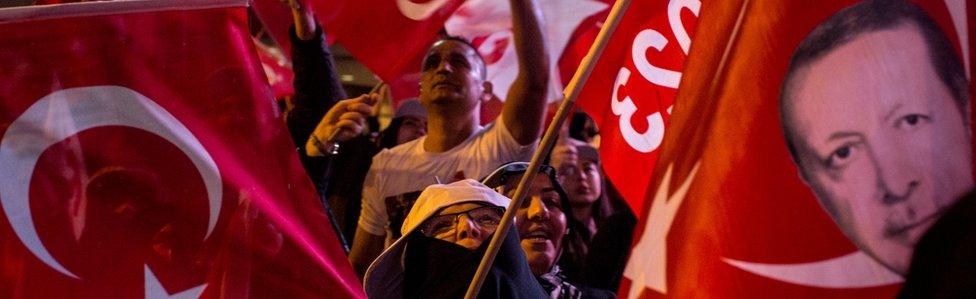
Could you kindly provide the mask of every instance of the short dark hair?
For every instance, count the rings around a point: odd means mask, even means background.
[[[800,70],[819,60],[833,50],[853,40],[860,35],[876,31],[895,28],[908,24],[916,25],[924,39],[929,58],[938,76],[949,90],[962,116],[965,125],[969,126],[969,85],[961,62],[945,34],[933,20],[918,6],[903,0],[873,0],[861,2],[841,10],[816,27],[800,44],[793,55],[781,88],[780,99],[780,110],[781,126],[785,135],[786,142],[794,162],[802,168],[797,147],[789,137],[794,131],[790,113],[793,104],[789,100],[796,77]]]
[[[480,62],[479,72],[482,78],[483,79],[487,80],[487,67],[486,63],[484,59],[480,54],[477,47],[472,44],[471,42],[464,38],[459,36],[449,35],[443,35],[441,38],[434,42],[428,50],[427,53],[428,54],[433,50],[434,46],[446,41],[453,41],[461,43],[471,48],[475,53],[477,57]],[[423,65],[426,61],[426,55],[422,62],[421,70],[423,70]]]

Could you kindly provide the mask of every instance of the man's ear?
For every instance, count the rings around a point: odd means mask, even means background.
[[[492,98],[493,94],[493,86],[491,82],[489,81],[485,81],[482,83],[482,87],[481,102],[486,103]]]

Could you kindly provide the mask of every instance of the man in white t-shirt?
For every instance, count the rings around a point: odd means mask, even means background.
[[[364,185],[362,211],[349,259],[360,276],[385,247],[388,235],[392,240],[391,232],[399,231],[399,225],[416,195],[427,186],[439,181],[446,183],[465,178],[479,179],[505,162],[530,159],[541,131],[549,80],[548,59],[540,24],[541,14],[535,1],[509,0],[512,10],[513,39],[519,63],[519,72],[507,95],[499,121],[485,127],[480,126],[480,105],[492,97],[491,83],[486,81],[486,65],[476,50],[469,42],[456,38],[445,38],[434,43],[423,61],[419,100],[428,112],[427,136],[382,152],[375,156]]]

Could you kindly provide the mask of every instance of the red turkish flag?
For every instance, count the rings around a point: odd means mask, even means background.
[[[685,67],[670,125],[664,140],[633,249],[618,294],[628,297],[855,298],[890,298],[898,291],[918,237],[952,203],[973,186],[972,165],[965,162],[972,154],[961,110],[970,108],[953,104],[966,99],[936,74],[925,37],[945,42],[947,51],[937,53],[959,72],[950,77],[964,80],[969,59],[957,59],[969,50],[965,2],[919,1],[918,6],[891,1],[881,2],[884,7],[852,6],[856,1],[717,1],[703,3],[698,30]],[[938,34],[925,34],[913,21],[883,21],[909,11],[925,16]],[[794,52],[799,57],[791,84],[784,86]],[[799,166],[794,161],[787,140],[793,144]],[[846,37],[839,33],[861,31]]]
[[[312,185],[302,168],[268,86],[246,28],[245,0],[193,1],[117,1],[0,9],[0,106],[0,262],[0,297],[11,298],[198,297],[284,297],[288,298],[365,297],[326,218]]]
[[[641,211],[653,168],[658,157],[660,145],[669,122],[686,55],[696,23],[700,2],[696,0],[663,2],[638,0],[631,3],[613,34],[577,101],[577,105],[594,119],[600,130],[600,152],[605,173],[634,211]],[[596,36],[589,36],[586,42],[582,40],[576,44],[589,45]]]
[[[461,0],[340,0],[336,1],[308,0],[307,2],[314,10],[319,20],[330,37],[330,42],[335,41],[342,45],[360,62],[386,82],[393,82],[403,75],[419,70],[422,57],[441,31],[445,20],[461,5]],[[292,19],[288,18],[288,8],[277,0],[257,0],[255,4],[258,13],[283,49],[290,49],[286,31]]]
[[[293,82],[294,78],[294,74],[291,61],[284,55],[280,48],[265,44],[261,41],[257,39],[253,39],[263,69],[268,79],[268,82],[271,87],[274,97],[280,99],[294,94],[294,87]]]

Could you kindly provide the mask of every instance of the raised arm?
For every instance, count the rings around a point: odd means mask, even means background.
[[[287,5],[291,7],[295,24],[290,33],[292,48],[293,69],[295,74],[294,84],[295,92],[292,100],[294,107],[289,111],[286,119],[294,141],[299,146],[303,145],[326,113],[330,109],[339,101],[348,97],[339,80],[331,53],[325,41],[325,37],[321,27],[317,26],[312,12],[295,0],[281,0]],[[302,154],[303,164],[308,161]]]
[[[535,0],[509,0],[512,14],[513,37],[519,66],[518,75],[508,91],[502,114],[502,120],[514,138],[521,144],[525,145],[534,142],[539,136],[542,128],[546,107],[549,78],[549,59],[546,45],[542,30],[542,15]]]
[[[314,38],[316,34],[316,24],[313,12],[301,4],[300,0],[283,0],[291,9],[297,38],[303,41],[308,41]]]

